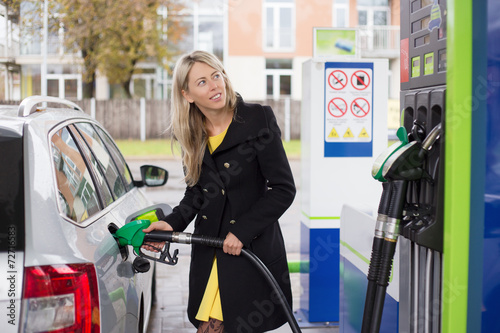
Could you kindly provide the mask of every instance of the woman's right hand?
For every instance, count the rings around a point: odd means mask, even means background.
[[[141,230],[145,233],[148,233],[154,230],[169,231],[173,231],[173,229],[167,222],[163,221],[159,221],[155,222],[152,222],[148,228]],[[162,250],[166,242],[147,242],[142,245],[142,248],[148,251],[156,252],[160,252],[161,248]]]

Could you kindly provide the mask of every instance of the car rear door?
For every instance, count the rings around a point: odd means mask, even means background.
[[[115,219],[113,212],[117,210],[140,210],[146,207],[149,203],[135,188],[131,174],[112,140],[102,128],[92,122],[76,122],[61,128],[52,135],[52,151],[59,195],[60,212],[70,220],[65,223],[80,225],[75,230],[76,235],[75,248],[85,259],[94,263],[99,283],[101,326],[101,332],[122,332],[137,331],[142,293],[150,291],[152,272],[137,273],[132,266],[133,256],[121,251],[108,229],[111,224],[121,227],[126,222]],[[73,173],[66,170],[77,170],[87,177],[86,184],[78,183],[73,184]],[[68,150],[67,145],[77,148],[78,153]],[[83,189],[78,191],[72,191],[70,187]],[[78,198],[74,197],[74,193],[78,193]],[[151,299],[148,293],[147,300]]]

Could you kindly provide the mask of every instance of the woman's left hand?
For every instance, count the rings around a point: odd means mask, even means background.
[[[239,256],[243,247],[243,243],[233,234],[229,232],[226,237],[223,244],[223,251],[228,254],[233,255]]]

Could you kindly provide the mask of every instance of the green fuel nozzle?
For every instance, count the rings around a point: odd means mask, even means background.
[[[177,264],[178,260],[178,252],[177,248],[171,256],[170,251],[170,244],[171,240],[167,239],[161,239],[157,242],[165,242],[165,246],[161,249],[157,249],[160,253],[159,257],[150,256],[141,251],[141,249],[145,241],[156,241],[153,239],[147,239],[147,235],[142,231],[151,225],[151,223],[161,220],[165,217],[161,209],[156,209],[141,214],[137,216],[131,221],[115,231],[111,233],[120,247],[131,245],[134,249],[133,251],[136,256],[171,265]]]
[[[404,180],[409,181],[421,179],[425,179],[431,183],[433,181],[429,174],[426,173],[422,166],[429,151],[433,145],[440,137],[442,129],[440,122],[432,130],[422,142],[414,141],[408,143],[392,154],[384,163],[382,173],[383,178],[389,180]]]
[[[147,228],[153,222],[158,221],[164,217],[163,213],[158,209],[153,209],[136,216],[133,220],[114,232],[113,235],[118,242],[120,246],[132,245],[136,254],[139,255],[139,248],[143,245],[145,233],[141,231]]]
[[[134,220],[120,228],[113,234],[114,238],[117,239],[118,244],[121,246],[131,245],[134,249],[134,253],[139,256],[140,247],[143,245],[145,233],[141,230],[148,228],[151,223],[151,220],[141,219],[138,220]]]
[[[399,140],[384,150],[377,158],[374,163],[372,167],[372,176],[373,178],[382,182],[385,182],[386,180],[382,175],[384,166],[387,160],[396,152],[408,143],[408,137],[406,129],[404,127],[400,127],[397,131],[396,134]]]
[[[178,251],[177,248],[171,256],[170,252],[170,241],[164,238],[157,241],[161,242],[165,242],[165,246],[161,249],[157,249],[160,253],[159,257],[150,256],[141,251],[143,245],[147,236],[142,230],[145,229],[151,224],[150,220],[141,219],[132,221],[117,230],[113,233],[113,237],[117,240],[119,246],[124,246],[131,245],[134,249],[134,254],[137,256],[163,263],[171,265],[177,264],[178,260]],[[149,241],[154,241],[150,237]]]

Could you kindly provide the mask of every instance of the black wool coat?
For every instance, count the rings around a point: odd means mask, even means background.
[[[197,185],[187,188],[181,202],[165,220],[177,231],[183,231],[194,218],[195,233],[223,238],[231,231],[250,250],[260,258],[274,276],[291,306],[292,298],[285,246],[278,219],[292,203],[296,191],[290,167],[282,145],[281,134],[272,109],[268,106],[247,103],[239,100],[234,118],[220,146],[211,154],[206,150],[203,160],[201,175]],[[230,333],[256,333],[276,329],[287,321],[276,295],[258,270],[245,257],[227,255],[222,250],[199,245],[192,245],[189,288],[188,317],[196,327],[200,324],[195,318],[205,290],[215,254],[217,258],[219,285],[225,332]]]

